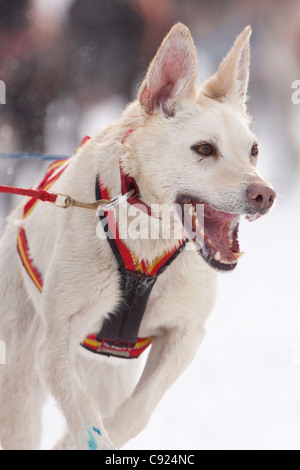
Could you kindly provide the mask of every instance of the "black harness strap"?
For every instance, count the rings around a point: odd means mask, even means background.
[[[107,339],[114,341],[119,345],[123,342],[134,346],[138,338],[138,333],[147,305],[152,290],[158,278],[177,257],[181,253],[185,246],[186,242],[183,242],[170,258],[159,269],[154,276],[146,275],[138,271],[131,271],[125,268],[124,261],[107,224],[105,211],[101,211],[99,217],[107,236],[108,241],[119,265],[120,279],[120,287],[122,294],[122,298],[116,310],[105,320],[101,329],[97,335],[97,341],[102,342]],[[102,199],[100,184],[98,177],[96,180],[96,200]]]

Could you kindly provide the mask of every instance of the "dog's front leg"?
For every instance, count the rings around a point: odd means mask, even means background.
[[[96,401],[84,388],[78,376],[75,365],[76,350],[78,350],[80,340],[76,332],[78,324],[78,316],[83,314],[79,312],[71,316],[66,317],[66,312],[61,310],[64,305],[67,309],[67,303],[62,302],[58,305],[52,298],[50,302],[44,302],[44,317],[46,321],[46,333],[39,349],[40,361],[40,370],[50,392],[54,397],[64,414],[71,434],[75,440],[76,446],[79,450],[104,450],[115,449],[104,428],[99,408]]]
[[[169,332],[164,336],[155,338],[143,373],[132,395],[117,408],[113,415],[105,419],[105,427],[111,439],[118,448],[122,447],[126,442],[134,437],[145,428],[154,410],[166,391],[176,380],[186,368],[192,360],[204,335],[204,329],[195,327],[181,332],[177,330]]]

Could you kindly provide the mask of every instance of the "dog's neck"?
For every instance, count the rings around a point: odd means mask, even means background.
[[[150,262],[166,251],[171,251],[179,242],[178,236],[166,236],[167,230],[162,234],[161,222],[168,219],[167,208],[163,214],[157,214],[155,210],[151,211],[154,203],[157,210],[158,199],[156,195],[147,194],[147,198],[140,192],[138,164],[135,160],[134,149],[135,131],[138,127],[143,125],[143,118],[133,111],[135,107],[131,105],[124,113],[122,118],[99,133],[91,142],[94,147],[96,172],[100,177],[103,184],[109,191],[111,198],[116,197],[121,194],[126,194],[130,188],[135,188],[135,196],[136,202],[140,201],[141,205],[131,204],[122,205],[116,216],[117,223],[125,218],[127,222],[124,233],[120,227],[120,235],[124,240],[129,249],[139,257],[146,259]],[[100,150],[103,157],[99,158]]]

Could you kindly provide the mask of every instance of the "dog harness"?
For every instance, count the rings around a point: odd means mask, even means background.
[[[97,354],[122,358],[137,358],[152,344],[152,338],[139,338],[138,334],[151,292],[158,278],[177,257],[185,247],[186,241],[181,239],[173,250],[165,252],[150,263],[146,260],[138,258],[134,252],[129,250],[124,241],[120,238],[116,221],[112,211],[106,211],[104,209],[99,212],[99,217],[106,235],[108,242],[117,261],[120,279],[121,301],[114,311],[104,320],[101,330],[97,333],[87,335],[80,345],[87,350]],[[17,248],[23,265],[28,274],[40,292],[43,292],[43,281],[42,276],[31,259],[28,241],[24,228],[18,227]],[[38,186],[39,190],[48,190],[58,179],[68,166],[69,159],[54,162],[50,165],[44,178]],[[137,195],[138,188],[134,180],[123,172],[120,167],[122,196],[130,189],[134,188]],[[105,199],[111,199],[108,189],[103,185],[99,174],[96,179],[95,188],[96,200]],[[37,198],[31,197],[23,209],[23,219],[29,217],[38,202]],[[138,204],[139,209],[151,214],[151,209],[136,196],[132,196],[127,201],[131,204]],[[86,137],[82,142],[81,146],[90,138]]]

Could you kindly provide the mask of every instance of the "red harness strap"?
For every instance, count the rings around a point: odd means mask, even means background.
[[[62,165],[68,161],[68,159],[64,159],[55,162],[50,165],[47,172],[45,176],[36,189],[32,188],[28,189],[14,187],[8,186],[0,185],[0,193],[12,194],[17,195],[26,196],[31,198],[29,203],[33,205],[40,200],[44,202],[48,202],[55,203],[57,198],[57,194],[49,193],[47,190],[56,180],[64,170],[57,174],[51,180],[51,177],[56,170],[58,168]],[[27,212],[27,206],[25,206],[24,212]]]
[[[108,224],[110,230],[110,234],[114,234],[108,240],[115,244],[117,249],[123,262],[122,264],[127,271],[139,272],[148,276],[155,276],[158,272],[174,255],[183,244],[185,240],[179,240],[178,245],[173,248],[172,250],[164,252],[161,256],[157,257],[154,261],[150,263],[146,260],[143,259],[139,260],[135,253],[130,251],[128,247],[120,237],[117,225],[112,211],[105,212],[105,218]],[[106,189],[100,181],[99,182],[101,190],[101,195],[96,196],[105,199],[111,199],[107,187]],[[138,204],[135,200],[135,204]],[[121,260],[119,259],[119,265]],[[115,254],[117,254],[114,249]]]
[[[32,191],[33,197],[32,195],[26,204],[25,204],[22,218],[25,219],[30,215],[36,205],[39,201],[38,194],[51,194],[46,191],[48,190],[60,176],[67,167],[68,160],[65,159],[55,162],[50,165],[44,178],[38,185],[37,189],[33,190],[28,190],[28,192]],[[42,277],[32,261],[30,254],[27,237],[25,231],[22,227],[18,228],[17,247],[20,258],[24,267],[32,280],[41,293],[43,289],[43,282]],[[55,200],[49,202],[55,202],[57,196],[55,195]]]
[[[86,349],[97,354],[101,354],[103,355],[129,359],[134,358],[138,358],[152,343],[152,338],[138,338],[133,347],[129,342],[125,343],[121,341],[112,341],[108,339],[104,338],[99,341],[96,334],[89,335],[83,340],[82,346]]]
[[[57,195],[55,194],[47,193],[49,192],[43,190],[27,189],[13,187],[0,185],[0,192],[3,193],[12,194],[30,197],[38,199],[45,202],[49,202],[53,203],[57,200]]]

